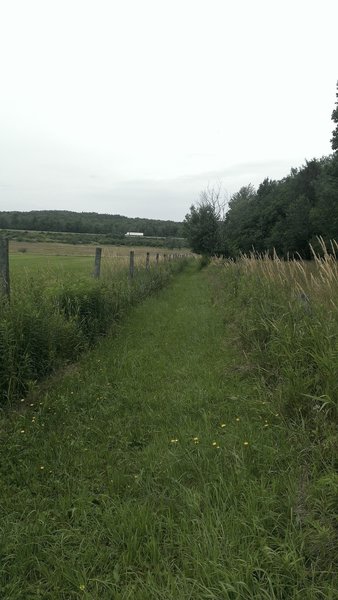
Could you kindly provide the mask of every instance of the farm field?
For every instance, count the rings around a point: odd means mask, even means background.
[[[242,600],[337,599],[335,512],[338,486],[334,469],[336,457],[336,362],[337,326],[336,309],[329,296],[335,290],[334,265],[317,265],[317,274],[326,269],[328,278],[308,279],[307,299],[300,297],[293,268],[284,274],[283,265],[245,261],[236,264],[217,261],[201,272],[193,262],[170,285],[129,312],[112,333],[66,371],[33,390],[0,416],[1,446],[0,456],[2,525],[2,556],[0,586],[4,598],[155,600],[216,599]]]
[[[95,245],[81,245],[46,243],[28,243],[22,244],[10,241],[10,265],[11,281],[13,288],[20,287],[27,277],[38,276],[44,281],[63,280],[74,276],[91,279],[93,273],[95,252]],[[119,272],[127,272],[129,265],[130,250],[134,249],[135,259],[135,268],[144,268],[147,251],[150,256],[150,267],[155,266],[156,254],[159,253],[159,261],[163,263],[164,255],[176,253],[191,256],[191,253],[180,250],[171,250],[160,248],[138,246],[134,248],[123,246],[101,246],[102,250],[101,271],[101,277],[110,277]]]
[[[92,275],[95,252],[95,245],[80,245],[49,243],[21,243],[10,241],[10,263],[11,271],[15,274],[23,272],[44,271],[50,272],[60,271]],[[102,269],[109,274],[113,270],[128,269],[130,250],[135,250],[135,266],[144,266],[146,254],[150,252],[150,263],[154,265],[157,252],[163,261],[164,254],[192,254],[181,250],[171,250],[160,248],[136,246],[135,248],[124,246],[102,246]]]
[[[10,277],[10,301],[0,296],[0,404],[23,393],[43,377],[75,359],[82,352],[88,349],[113,326],[130,307],[168,283],[174,274],[183,269],[188,259],[176,257],[165,261],[163,255],[157,266],[154,255],[150,257],[149,269],[146,269],[146,258],[144,254],[135,255],[134,278],[130,279],[129,257],[118,258],[106,256],[102,258],[100,278],[93,278],[94,257],[82,256],[65,256],[19,253],[10,255],[9,265]]]
[[[46,242],[24,242],[10,241],[10,253],[14,254],[21,253],[44,255],[65,256],[93,256],[95,253],[95,244],[73,244]],[[102,255],[108,257],[124,257],[129,256],[130,250],[134,250],[136,254],[145,255],[148,251],[152,254],[161,253],[190,253],[185,249],[169,249],[161,247],[144,246],[106,245],[102,245]]]

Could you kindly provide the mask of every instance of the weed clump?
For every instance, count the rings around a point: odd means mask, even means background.
[[[160,264],[158,268],[149,271],[139,268],[131,282],[126,271],[121,269],[107,274],[100,281],[81,276],[75,280],[70,274],[64,273],[56,275],[38,273],[14,280],[11,304],[4,299],[0,299],[0,402],[14,399],[25,393],[32,384],[64,365],[76,359],[79,354],[93,344],[98,338],[106,333],[114,322],[118,320],[128,308],[167,284],[172,275],[184,267],[185,260]]]
[[[237,335],[243,349],[251,356],[259,374],[274,392],[274,398],[278,397],[279,406],[287,417],[305,419],[311,427],[319,421],[324,421],[326,425],[336,419],[338,414],[338,381],[336,374],[338,351],[338,308],[336,301],[338,294],[338,266],[335,253],[329,253],[323,245],[323,256],[315,254],[312,262],[299,261],[281,261],[276,255],[272,258],[253,254],[248,256],[244,255],[235,263],[231,261],[215,262],[223,270],[224,288],[227,299],[227,318],[236,324]]]
[[[321,254],[313,252],[313,260],[308,262],[300,260],[282,261],[276,256],[243,255],[238,261],[214,261],[213,268],[218,268],[222,283],[225,319],[231,326],[235,339],[251,365],[259,392],[270,400],[272,410],[280,413],[289,432],[290,442],[299,456],[299,464],[302,475],[298,483],[298,500],[294,509],[300,527],[304,533],[304,554],[312,569],[318,573],[334,567],[334,556],[338,546],[336,515],[338,493],[337,478],[335,474],[337,450],[338,383],[337,372],[338,344],[338,281],[337,244],[333,243],[330,253],[321,239]]]

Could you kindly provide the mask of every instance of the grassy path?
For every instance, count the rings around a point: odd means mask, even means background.
[[[133,310],[115,332],[59,380],[55,380],[46,393],[35,394],[34,400],[22,402],[23,409],[1,417],[1,599],[48,600],[81,598],[107,600],[268,599],[319,598],[311,587],[311,576],[301,558],[297,528],[292,517],[296,492],[291,479],[297,469],[283,424],[260,395],[228,340],[220,309],[212,304],[207,272],[191,270],[176,278],[172,285]]]

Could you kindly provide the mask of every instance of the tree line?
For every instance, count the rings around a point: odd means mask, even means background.
[[[265,179],[256,190],[251,184],[244,186],[226,203],[220,187],[206,190],[202,193],[198,204],[192,206],[184,221],[184,231],[193,250],[203,254],[235,257],[241,253],[247,253],[253,250],[263,252],[275,250],[282,256],[299,256],[310,259],[310,250],[309,243],[316,245],[317,237],[321,235],[327,243],[334,238],[338,241],[338,82],[336,107],[331,115],[335,126],[331,141],[333,154],[308,161],[301,168],[292,168],[290,174],[280,180]]]
[[[119,215],[105,214],[52,210],[22,212],[16,211],[6,211],[0,212],[0,229],[10,229],[73,233],[106,234],[114,238],[123,238],[128,231],[141,232],[146,236],[169,237],[183,237],[183,226],[180,222],[140,218],[131,218]]]

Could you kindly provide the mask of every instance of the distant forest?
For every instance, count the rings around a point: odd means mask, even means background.
[[[181,244],[188,244],[194,252],[208,255],[237,256],[242,252],[247,253],[253,250],[260,252],[276,250],[280,256],[292,256],[311,257],[310,242],[318,248],[317,236],[321,236],[328,245],[332,239],[338,241],[338,86],[337,82],[337,102],[332,114],[332,120],[335,126],[331,141],[333,154],[307,161],[301,168],[292,168],[290,174],[280,180],[265,179],[256,190],[250,183],[231,196],[228,204],[222,199],[221,188],[202,191],[199,203],[191,206],[190,213],[186,215],[184,223],[92,213],[80,213],[63,211],[0,212],[0,229],[33,230],[69,234],[93,234],[104,236],[101,243],[139,243],[124,237],[128,231],[141,232],[146,236],[163,237],[162,244],[175,245],[175,238],[187,238]],[[78,235],[78,241],[72,243],[84,243]]]
[[[327,244],[334,239],[338,242],[338,155],[329,156],[308,161],[300,169],[292,169],[288,176],[280,180],[265,179],[256,190],[250,185],[242,188],[232,196],[223,226],[222,236],[225,254],[235,256],[240,252],[249,252],[254,249],[259,252],[275,249],[279,255],[285,256],[289,254],[294,256],[298,254],[304,258],[311,258],[310,242],[317,248],[317,236],[321,236]]]
[[[93,213],[51,210],[42,210],[25,212],[13,211],[0,212],[0,229],[32,230],[36,231],[97,234],[105,234],[115,238],[123,238],[128,231],[138,232],[142,233],[146,236],[165,237],[183,237],[183,224],[178,222],[139,218],[129,218],[125,216]]]
[[[311,257],[310,243],[318,249],[317,236],[321,236],[330,248],[330,240],[338,240],[338,82],[337,85],[337,102],[332,114],[332,120],[335,125],[331,141],[333,154],[308,161],[301,168],[292,168],[290,174],[280,180],[265,179],[256,189],[250,184],[241,188],[238,192],[232,195],[227,207],[220,189],[209,189],[202,192],[200,201],[196,206],[192,206],[184,221],[184,230],[189,244],[195,252],[210,255],[214,254],[235,257],[241,253],[271,251],[275,249],[280,256],[301,256],[306,259]]]

